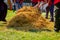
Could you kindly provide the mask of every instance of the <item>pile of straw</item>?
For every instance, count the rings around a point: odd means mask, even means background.
[[[12,27],[16,28],[20,30],[24,30],[27,31],[33,29],[41,30],[42,29],[46,29],[44,28],[51,30],[53,29],[53,25],[47,20],[43,17],[42,17],[40,12],[36,7],[36,9],[32,7],[25,7],[27,6],[24,7],[20,9],[16,12],[16,16],[15,16],[8,22],[7,27]]]

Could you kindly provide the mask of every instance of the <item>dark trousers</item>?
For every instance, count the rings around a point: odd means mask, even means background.
[[[7,11],[7,5],[5,3],[1,3],[0,8],[0,21],[4,21],[6,17]]]
[[[54,30],[57,32],[59,32],[60,28],[60,6],[59,7],[60,3],[60,2],[54,5],[59,8],[59,9],[56,9],[55,12],[55,26],[53,26],[57,29]]]
[[[52,4],[49,8],[49,5],[46,9],[46,18],[48,18],[48,14],[50,10],[50,12],[51,21],[55,20],[54,19],[54,13],[53,15],[54,11],[54,4]]]
[[[55,15],[55,29],[56,27],[55,31],[59,31],[60,29],[60,9],[57,9]]]
[[[12,4],[15,4],[13,5],[12,5],[13,13],[16,9],[16,5],[14,1],[15,0],[12,0]]]

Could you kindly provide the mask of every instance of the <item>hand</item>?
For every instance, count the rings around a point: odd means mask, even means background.
[[[40,8],[41,6],[42,5],[37,6]]]
[[[34,8],[37,8],[39,6],[34,6]]]

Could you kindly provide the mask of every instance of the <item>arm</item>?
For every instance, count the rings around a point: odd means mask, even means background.
[[[12,0],[14,4],[15,2],[16,4],[16,0]]]
[[[43,3],[39,5],[39,7],[44,6],[42,5],[47,4],[47,0],[44,0],[40,2],[44,2]]]
[[[40,3],[39,8],[45,4],[42,0],[41,2],[43,3]]]
[[[47,3],[47,0],[44,0],[45,3]]]
[[[38,1],[38,3],[34,6],[35,8],[39,6],[40,5],[40,1]]]
[[[48,2],[49,5],[50,1],[50,0]]]

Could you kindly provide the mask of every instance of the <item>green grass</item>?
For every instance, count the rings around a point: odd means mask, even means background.
[[[44,32],[46,31],[38,32],[28,32],[18,31],[10,30],[8,31],[0,31],[0,40],[60,40],[60,33],[50,32]]]
[[[8,10],[6,18],[8,22],[12,17],[14,17],[16,15],[15,12],[11,11],[13,10]]]
[[[39,32],[40,31],[36,32],[28,32],[30,31],[26,32],[22,31],[11,28],[12,29],[8,29],[4,26],[7,24],[3,24],[5,23],[1,21],[0,24],[0,40],[60,40],[60,31],[59,33],[53,32],[49,32],[45,31]],[[16,14],[11,11],[8,11],[6,19],[7,19],[8,22],[12,17],[16,15]],[[44,15],[44,14],[43,13],[43,15]]]

